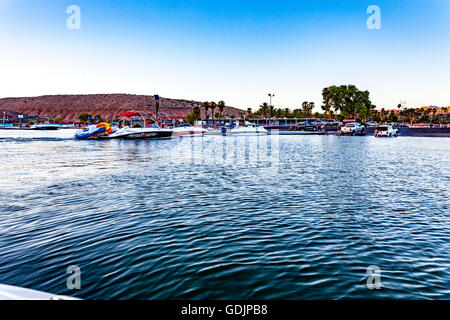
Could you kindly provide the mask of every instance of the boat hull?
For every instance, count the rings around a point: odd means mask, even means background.
[[[75,133],[75,138],[80,140],[93,139],[98,138],[99,133],[100,134],[103,134],[106,130],[106,128],[104,127],[97,127],[90,130],[80,130]]]
[[[205,129],[193,127],[178,127],[171,129],[173,130],[173,134],[174,136],[193,135],[202,135],[207,133],[207,130]]]
[[[37,125],[30,128],[32,130],[59,130],[60,128],[60,126],[54,125]]]
[[[247,129],[244,128],[240,129],[231,129],[229,132],[227,129],[227,133],[229,133],[232,135],[266,135],[269,133],[264,128],[260,129],[255,129],[251,128]]]
[[[114,133],[110,135],[103,137],[99,137],[106,139],[126,139],[130,140],[143,139],[163,139],[172,138],[173,130],[164,129],[142,128],[123,128],[125,129],[120,129]]]
[[[172,132],[151,132],[149,133],[140,133],[132,134],[121,137],[117,137],[115,138],[128,139],[158,139],[171,138],[172,136]],[[110,137],[113,138],[115,137]]]
[[[79,300],[76,298],[68,297],[64,296],[60,296],[40,291],[25,288],[14,286],[0,284],[0,300]]]

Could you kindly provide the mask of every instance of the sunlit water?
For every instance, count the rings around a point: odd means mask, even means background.
[[[72,129],[52,132],[8,131],[0,130],[0,283],[92,299],[320,299],[365,298],[450,299],[450,169],[450,139],[407,137],[380,139],[369,137],[303,136],[228,137],[213,136],[154,141],[74,141]],[[81,290],[70,290],[66,287],[67,269],[71,264],[81,267]],[[367,268],[373,264],[381,269],[381,289],[368,290],[367,285]]]

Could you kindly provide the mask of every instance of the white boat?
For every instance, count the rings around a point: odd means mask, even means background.
[[[211,128],[207,128],[206,131],[205,135],[221,135],[222,133],[220,129]]]
[[[163,115],[165,115],[162,119],[162,123],[164,128],[169,128],[173,130],[173,136],[194,135],[204,135],[207,131],[206,129],[199,127],[195,127],[191,125],[191,124],[184,120],[186,118],[178,116],[174,116],[166,112],[162,112]]]
[[[122,114],[114,116],[118,118],[120,117],[127,118],[131,120],[131,124],[120,127],[114,132],[105,136],[101,136],[98,138],[105,139],[154,139],[171,138],[173,133],[172,129],[161,128],[158,124],[155,117],[153,115],[140,111],[133,111]]]
[[[51,124],[48,123],[44,124],[36,124],[31,126],[30,129],[33,130],[58,130],[62,127],[61,126],[56,124]]]
[[[180,126],[176,126],[172,128],[174,137],[175,136],[190,135],[202,135],[208,132],[207,131],[207,130],[203,128],[200,128],[188,125],[182,125]]]
[[[35,290],[29,289],[13,286],[0,284],[0,300],[79,300],[73,297],[61,296],[52,294]]]
[[[242,126],[241,127],[237,121],[235,127],[231,129],[227,129],[227,134],[228,132],[232,135],[243,134],[248,134],[252,135],[253,134],[260,135],[264,135],[268,133],[268,132],[264,127],[260,126],[259,127],[252,123],[248,122],[247,122]]]
[[[156,127],[128,127],[128,126],[117,130],[117,131],[107,136],[101,137],[99,138],[110,139],[116,139],[120,138],[125,139],[152,139],[171,138],[173,133],[173,129],[167,129]]]

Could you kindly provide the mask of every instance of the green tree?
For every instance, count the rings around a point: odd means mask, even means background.
[[[375,106],[373,106],[370,100],[368,91],[361,91],[357,89],[355,85],[343,85],[339,86],[330,86],[326,92],[327,98],[327,104],[331,107],[343,117],[349,117],[354,118],[358,117],[364,120],[368,117],[371,111]]]
[[[81,114],[80,114],[78,119],[79,119],[80,122],[85,122],[89,121],[89,120],[91,117],[92,116],[87,113],[83,113]]]
[[[199,106],[195,106],[192,111],[193,115],[195,120],[198,120],[201,116],[201,112]]]
[[[269,107],[269,116],[270,118],[274,117],[275,113],[275,107],[271,105]]]
[[[305,101],[302,104],[302,112],[304,117],[310,117],[312,113],[312,111],[314,107],[314,103],[313,102],[309,102]]]
[[[314,102],[310,102],[308,105],[308,112],[309,116],[312,115],[312,110],[314,109],[315,105],[315,103]]]
[[[323,104],[321,107],[324,111],[325,117],[326,120],[330,112],[330,89],[327,87],[322,90]]]
[[[258,114],[263,118],[267,118],[268,115],[270,111],[269,105],[265,102],[263,104],[259,106]]]
[[[308,111],[309,105],[307,101],[304,101],[302,104],[302,113],[306,118],[308,114]]]
[[[249,108],[247,110],[247,117],[250,118],[253,116],[252,110],[253,109]]]
[[[225,102],[221,100],[222,101],[219,101],[217,105],[219,110],[220,116],[220,118],[222,118],[222,114],[225,107]]]
[[[197,120],[196,115],[194,112],[190,112],[192,113],[187,114],[185,118],[185,121],[190,122],[188,123],[194,124],[196,120]]]
[[[209,116],[208,111],[210,107],[210,106],[209,102],[203,102],[202,105],[203,109],[204,107],[205,113],[206,121],[209,122]]]
[[[210,102],[209,107],[211,110],[212,118],[214,121],[214,111],[217,106],[218,105],[214,102]]]

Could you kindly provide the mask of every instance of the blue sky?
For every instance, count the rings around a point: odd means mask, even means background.
[[[102,1],[78,0],[68,1],[0,0],[0,97],[31,96],[51,94],[107,93],[159,94],[166,97],[200,100],[225,100],[227,104],[243,108],[255,108],[267,99],[268,92],[276,94],[272,104],[278,107],[298,108],[304,100],[321,104],[321,89],[327,85],[352,84],[371,92],[373,102],[379,107],[394,108],[402,99],[410,107],[425,105],[450,105],[450,0],[364,0],[347,1],[337,0],[315,1],[192,1]],[[73,3],[81,8],[81,30],[68,30],[66,8]],[[369,30],[365,24],[369,15],[365,12],[369,5],[378,5],[381,9],[381,30]]]

